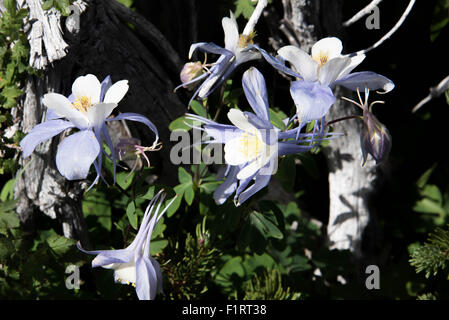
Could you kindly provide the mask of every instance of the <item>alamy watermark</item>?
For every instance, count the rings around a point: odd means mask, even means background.
[[[371,10],[371,12],[365,20],[365,25],[368,30],[376,29],[380,29],[380,11],[378,7],[377,6],[373,6]]]
[[[65,281],[66,288],[70,290],[77,289],[79,289],[81,284],[80,273],[79,267],[75,265],[68,265],[65,270],[65,274],[69,274],[68,275]]]
[[[380,289],[380,270],[378,266],[376,265],[368,265],[365,270],[365,273],[368,275],[365,281],[365,285],[368,290],[376,289]]]

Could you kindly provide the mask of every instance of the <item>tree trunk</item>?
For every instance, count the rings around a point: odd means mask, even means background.
[[[32,76],[27,80],[25,97],[22,104],[14,110],[14,117],[20,120],[22,131],[26,133],[45,119],[46,108],[41,104],[41,97],[48,92],[56,92],[69,96],[71,89],[71,84],[76,77],[90,73],[95,75],[101,80],[109,74],[114,82],[123,79],[129,79],[130,89],[116,110],[120,112],[136,112],[147,116],[159,130],[160,140],[165,143],[162,151],[151,154],[152,164],[161,169],[159,176],[163,184],[176,180],[176,171],[169,160],[169,135],[168,124],[185,112],[185,106],[173,92],[173,87],[177,84],[181,61],[176,53],[160,32],[148,21],[138,14],[130,10],[116,1],[101,0],[91,1],[75,1],[73,13],[80,12],[80,25],[76,24],[76,15],[65,19],[54,9],[42,11],[42,0],[26,0],[24,4],[30,11],[28,34],[31,50],[30,65],[43,71],[44,77]],[[64,236],[81,240],[83,246],[88,247],[88,236],[81,209],[81,197],[88,182],[68,181],[60,175],[55,166],[55,157],[57,146],[61,140],[56,137],[37,147],[30,159],[22,159],[21,163],[25,169],[22,175],[18,175],[15,190],[15,198],[19,200],[17,210],[21,220],[29,229],[33,229],[36,215],[44,213],[50,217],[61,221]],[[132,134],[148,145],[154,140],[154,135],[142,125],[129,123]]]

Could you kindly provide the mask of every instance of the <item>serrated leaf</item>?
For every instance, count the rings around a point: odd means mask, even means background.
[[[237,18],[241,15],[247,19],[249,19],[251,16],[254,10],[255,6],[256,3],[251,1],[252,0],[236,0],[235,3],[235,8],[236,6],[235,13],[235,17]]]
[[[58,255],[62,255],[68,251],[74,246],[76,242],[75,240],[66,238],[62,236],[57,235],[53,235],[47,239],[47,243],[48,245],[52,250],[54,252]]]

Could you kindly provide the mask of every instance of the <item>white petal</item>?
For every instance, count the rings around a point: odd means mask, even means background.
[[[131,261],[127,263],[112,264],[114,265],[110,268],[115,270],[114,274],[114,278],[116,282],[119,282],[123,284],[128,284],[130,283],[135,284],[136,282],[136,271],[135,262]]]
[[[225,40],[225,48],[230,51],[235,52],[237,47],[238,47],[239,37],[238,26],[234,16],[232,12],[231,11],[229,19],[228,17],[224,17],[222,20],[222,24],[224,32]]]
[[[99,103],[95,105],[88,109],[88,111],[86,115],[89,121],[89,126],[92,127],[100,127],[104,122],[107,117],[111,114],[113,110],[117,105],[116,103]]]
[[[312,58],[316,61],[320,61],[320,56],[326,56],[328,61],[334,58],[341,56],[342,46],[342,41],[335,37],[328,37],[320,40],[314,44],[311,50],[311,54]]]
[[[244,153],[240,152],[240,149],[242,145],[242,137],[238,137],[233,139],[232,139],[227,142],[224,147],[225,156],[225,160],[226,164],[233,165],[240,165],[245,163],[249,161],[247,157],[245,157]]]
[[[338,79],[348,74],[362,62],[365,58],[366,57],[365,54],[360,54],[352,57],[350,57],[350,63],[339,75],[337,79]]]
[[[75,98],[88,97],[91,99],[91,104],[95,104],[99,102],[100,98],[101,90],[101,84],[95,75],[89,74],[87,75],[78,77],[74,82],[72,86],[72,92]]]
[[[115,83],[109,88],[104,97],[103,103],[119,103],[125,95],[129,89],[128,80],[122,80]]]
[[[45,106],[54,111],[59,117],[64,117],[74,124],[77,127],[81,129],[88,127],[88,120],[84,114],[78,110],[74,108],[68,99],[64,96],[60,94],[56,93],[48,93],[43,96],[42,102]]]
[[[255,132],[253,131],[258,131],[253,125],[249,123],[248,119],[247,119],[242,111],[235,109],[231,109],[228,113],[228,117],[232,124],[236,126],[238,128],[244,131]]]
[[[290,46],[285,46],[278,50],[278,54],[293,65],[294,69],[303,77],[305,81],[316,81],[318,73],[318,63],[312,59],[312,57],[304,51],[294,46],[288,45]]]
[[[329,85],[335,81],[341,73],[341,72],[347,68],[351,61],[349,57],[340,57],[332,59],[322,66],[320,70],[319,79],[321,84],[325,85]]]

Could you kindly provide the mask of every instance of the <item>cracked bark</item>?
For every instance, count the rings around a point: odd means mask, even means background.
[[[78,76],[90,73],[94,74],[101,80],[110,73],[113,81],[128,79],[130,86],[129,91],[116,110],[120,112],[135,112],[143,114],[153,121],[159,131],[161,141],[164,141],[164,150],[150,155],[153,164],[162,169],[158,172],[161,183],[169,183],[177,177],[169,159],[169,135],[168,124],[185,112],[185,106],[172,91],[176,84],[181,64],[179,57],[165,38],[149,21],[115,1],[98,0],[94,1],[74,1],[81,13],[79,29],[70,19],[63,18],[56,10],[42,11],[41,6],[42,0],[26,0],[19,4],[30,8],[30,18],[26,27],[31,48],[30,65],[43,71],[43,77],[31,76],[26,82],[24,100],[13,112],[15,121],[20,123],[21,130],[26,133],[39,123],[45,119],[46,108],[41,104],[41,97],[48,92],[56,92],[69,95],[73,80]],[[79,239],[84,247],[89,247],[88,235],[81,208],[81,200],[88,181],[68,181],[60,175],[55,166],[55,157],[58,145],[65,134],[59,136],[39,145],[30,159],[21,159],[21,164],[26,169],[16,178],[15,197],[18,201],[17,211],[22,222],[27,229],[34,230],[36,215],[44,214],[61,222],[63,232],[66,237]],[[149,144],[154,140],[154,135],[142,125],[128,122],[132,135]],[[128,27],[128,23],[133,23],[136,33]]]

